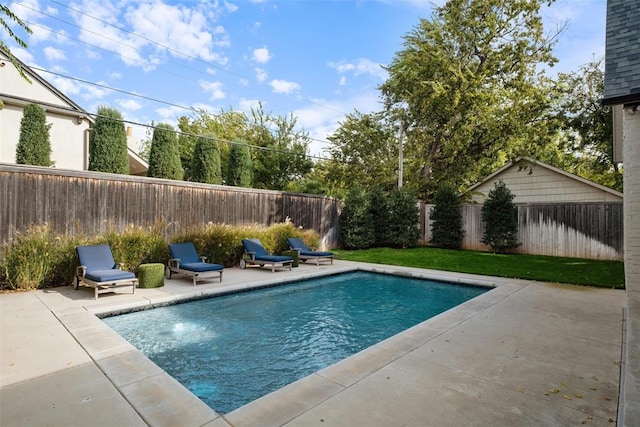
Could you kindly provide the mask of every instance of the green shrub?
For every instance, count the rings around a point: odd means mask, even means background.
[[[464,235],[460,199],[455,189],[452,186],[444,184],[438,189],[435,195],[434,202],[434,206],[430,213],[430,219],[433,221],[431,229],[431,236],[430,243],[440,247],[452,249],[460,249]]]
[[[202,136],[198,138],[194,148],[191,165],[191,181],[212,184],[222,184],[220,151],[218,145],[213,136]]]
[[[28,104],[24,106],[20,129],[20,135],[16,151],[16,163],[29,165],[44,166],[48,167],[54,165],[50,158],[51,150],[50,137],[49,132],[51,125],[46,123],[46,118],[44,110],[38,105],[34,104]]]
[[[149,263],[140,265],[138,270],[139,286],[141,288],[155,288],[164,286],[164,265],[160,264],[152,263],[154,264]]]
[[[103,172],[129,175],[130,171],[127,145],[126,132],[121,114],[116,109],[101,105],[98,109],[93,131],[90,135],[89,142],[89,170]]]
[[[342,246],[346,249],[362,249],[370,247],[374,242],[373,221],[369,204],[369,200],[366,193],[362,188],[354,187],[348,194],[345,200],[345,204],[339,217],[340,239]]]
[[[182,180],[184,173],[181,162],[177,136],[171,124],[161,123],[154,129],[153,133],[149,158],[149,165],[147,175],[151,177],[170,179],[177,180]]]
[[[76,237],[68,237],[56,235],[47,224],[38,226],[32,226],[26,232],[17,234],[12,242],[3,246],[0,264],[5,281],[11,289],[28,290],[58,286],[62,284],[69,284],[73,282],[77,263],[75,248],[83,239]]]
[[[251,187],[252,183],[252,164],[251,155],[249,147],[246,143],[242,143],[236,142],[231,145],[229,153],[226,184],[232,186],[247,187]]]
[[[109,244],[115,261],[123,264],[123,269],[137,274],[139,265],[145,263],[161,263],[166,264],[169,258],[168,248],[167,244],[162,236],[160,227],[144,227],[131,225],[120,232],[111,230],[104,234],[93,239],[89,244]]]
[[[372,218],[374,246],[386,246],[389,241],[389,228],[390,220],[389,201],[387,196],[378,185],[373,190],[368,193],[370,210]]]
[[[489,193],[482,206],[481,215],[484,226],[483,236],[481,242],[490,246],[494,251],[499,252],[505,251],[519,246],[518,237],[518,227],[517,210],[513,202],[515,197],[502,181],[498,181]]]
[[[208,262],[221,264],[227,267],[233,266],[238,263],[242,255],[241,239],[244,235],[240,227],[209,223],[203,226],[190,228],[187,232],[174,236],[172,243],[192,242],[200,256],[206,256]]]
[[[390,201],[389,230],[389,239],[392,246],[406,248],[416,246],[420,235],[419,220],[420,214],[415,195],[411,192],[403,188],[394,190]]]

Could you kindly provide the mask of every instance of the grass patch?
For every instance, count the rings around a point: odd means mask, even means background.
[[[339,259],[354,261],[413,267],[493,276],[582,285],[611,288],[624,289],[624,266],[622,262],[519,254],[497,254],[473,251],[452,250],[426,247],[407,249],[380,248],[350,251],[344,250],[333,250]]]

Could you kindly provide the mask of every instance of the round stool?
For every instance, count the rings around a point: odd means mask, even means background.
[[[139,288],[155,288],[164,286],[164,265],[160,263],[150,263],[146,264],[140,264],[138,272]]]

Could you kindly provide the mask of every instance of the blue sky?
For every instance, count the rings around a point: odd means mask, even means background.
[[[140,1],[118,0],[26,0],[9,4],[9,8],[31,26],[33,35],[18,32],[29,44],[26,50],[16,47],[2,31],[0,35],[20,59],[32,66],[55,73],[36,71],[90,113],[94,113],[101,104],[117,108],[127,120],[137,123],[163,122],[175,124],[177,117],[191,114],[190,108],[203,108],[215,113],[221,108],[247,111],[261,101],[265,110],[280,115],[293,114],[313,139],[310,147],[312,154],[321,155],[327,138],[345,116],[357,109],[364,113],[380,110],[378,86],[387,78],[381,65],[387,65],[402,46],[402,37],[418,23],[420,17],[430,18],[433,2],[425,0],[230,0],[200,1],[146,0]],[[606,0],[558,0],[543,12],[546,27],[550,32],[556,24],[568,21],[568,28],[560,37],[554,53],[561,60],[551,72],[572,72],[595,57],[604,56]],[[145,137],[144,127],[133,126],[135,136]]]

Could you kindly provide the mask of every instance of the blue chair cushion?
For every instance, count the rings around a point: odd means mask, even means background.
[[[88,272],[98,270],[107,270],[115,268],[115,262],[109,245],[103,245],[79,246],[78,245],[77,250],[78,257],[81,265],[86,266]]]
[[[313,251],[308,248],[300,238],[287,238],[287,242],[292,249],[300,249],[300,255],[307,256],[316,256],[320,257],[327,256],[333,256],[333,253],[328,251]]]
[[[261,255],[259,256],[255,256],[255,260],[273,262],[284,262],[293,261],[293,258],[288,256],[268,255]]]
[[[269,256],[268,252],[265,249],[261,243],[258,239],[242,239],[242,243],[246,251],[249,252],[254,253],[256,257],[261,256]]]
[[[223,266],[218,264],[214,264],[202,262],[196,262],[184,263],[180,262],[180,268],[186,270],[197,272],[217,271],[223,269]]]
[[[180,264],[183,265],[187,263],[199,263],[200,259],[192,242],[187,242],[185,243],[177,243],[169,244],[169,248],[172,258],[176,259],[180,259]]]
[[[104,270],[95,270],[89,271],[89,270],[85,273],[85,277],[90,280],[97,282],[108,282],[127,279],[134,279],[135,277],[134,273],[115,269],[108,269]]]

